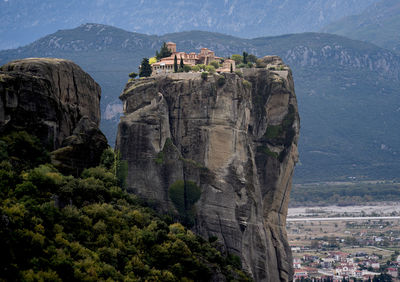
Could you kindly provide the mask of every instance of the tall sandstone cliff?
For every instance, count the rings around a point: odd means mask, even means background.
[[[68,60],[48,58],[32,58],[13,61],[0,67],[0,134],[6,134],[12,131],[24,130],[39,138],[48,150],[52,151],[52,161],[62,172],[75,174],[85,168],[98,164],[102,152],[108,145],[105,137],[98,128],[100,120],[100,102],[101,88],[93,79],[76,64]]]
[[[293,271],[285,226],[293,169],[298,157],[297,144],[299,129],[299,117],[291,70],[276,56],[263,57],[266,68],[243,69],[243,75],[224,73],[220,75],[209,75],[206,80],[197,73],[177,73],[136,80],[128,83],[121,97],[124,104],[124,114],[119,125],[116,146],[122,158],[128,161],[129,172],[127,181],[129,190],[156,204],[165,212],[171,212],[178,216],[205,238],[218,239],[225,251],[241,256],[243,267],[258,281],[288,281],[292,279]]]

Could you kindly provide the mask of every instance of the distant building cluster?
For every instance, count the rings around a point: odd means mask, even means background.
[[[212,61],[216,61],[223,65],[215,71],[219,72],[230,72],[231,68],[235,71],[235,61],[231,59],[224,59],[220,57],[215,56],[215,53],[207,48],[202,48],[199,53],[192,52],[190,53],[182,52],[178,52],[176,47],[176,43],[169,42],[166,43],[168,48],[172,54],[168,57],[164,58],[157,62],[152,64],[152,70],[153,75],[157,74],[164,73],[174,72],[174,61],[176,56],[179,64],[182,59],[184,65],[194,66],[200,64],[209,65]]]
[[[310,279],[310,281],[325,281],[340,282],[345,280],[354,279],[358,281],[371,281],[382,273],[380,271],[381,264],[377,261],[379,257],[372,255],[368,255],[364,253],[351,254],[338,251],[327,252],[323,258],[317,255],[304,254],[301,258],[296,256],[293,260],[293,266],[295,271],[294,276],[294,281],[306,281],[306,279]],[[387,268],[385,272],[395,280],[392,281],[398,281],[398,274],[400,263],[400,255],[396,261],[389,262],[392,266]],[[292,248],[292,251],[298,252],[297,248]]]

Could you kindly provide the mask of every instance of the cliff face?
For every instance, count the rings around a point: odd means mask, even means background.
[[[57,150],[52,153],[53,163],[65,172],[75,173],[85,167],[95,165],[99,161],[102,150],[107,146],[107,140],[98,128],[100,117],[100,100],[101,90],[99,85],[85,72],[78,66],[70,61],[58,59],[37,58],[14,61],[0,67],[0,133],[6,133],[15,130],[24,130],[38,137],[49,151]]]
[[[210,76],[204,80],[200,74],[172,74],[137,80],[128,83],[121,97],[125,114],[119,125],[116,147],[129,165],[128,189],[148,200],[155,201],[162,210],[173,212],[205,238],[217,238],[223,245],[226,251],[240,256],[244,267],[258,281],[291,281],[293,271],[285,227],[292,175],[297,156],[297,143],[299,131],[299,117],[291,72],[278,57],[264,57],[266,68],[243,69],[243,78],[233,72]],[[280,71],[268,70],[272,66]]]

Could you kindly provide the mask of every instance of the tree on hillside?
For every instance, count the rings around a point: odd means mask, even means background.
[[[163,44],[160,50],[160,52],[156,51],[156,56],[157,60],[159,60],[163,58],[171,56],[172,53],[168,48],[165,42],[163,42]]]
[[[180,68],[179,66],[180,70],[183,70],[184,66],[184,63],[182,57],[180,59]]]
[[[142,77],[149,77],[151,75],[152,71],[151,65],[149,63],[149,59],[147,58],[143,58],[140,68],[139,72],[139,76]]]
[[[177,57],[175,54],[174,59],[174,72],[177,72],[178,70]]]
[[[233,73],[233,67],[231,63],[230,66],[230,73]]]

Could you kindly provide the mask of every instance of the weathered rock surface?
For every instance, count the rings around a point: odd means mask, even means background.
[[[99,162],[102,150],[107,147],[107,140],[98,128],[100,119],[100,100],[101,90],[99,85],[85,72],[77,65],[70,61],[60,59],[40,58],[33,58],[14,61],[0,67],[0,133],[4,134],[13,130],[24,130],[38,137],[50,152],[57,149],[57,153],[52,154],[52,159],[64,172],[73,173]],[[63,169],[69,166],[64,161],[68,158],[74,167],[73,172]],[[72,154],[61,154],[67,150]]]
[[[116,147],[129,165],[128,189],[148,200],[155,201],[163,211],[174,211],[198,233],[206,238],[217,237],[227,252],[239,255],[242,259],[243,267],[258,281],[290,281],[293,274],[290,249],[288,245],[285,226],[293,169],[298,157],[297,144],[299,129],[299,116],[291,71],[277,56],[263,58],[266,68],[243,69],[243,77],[233,73],[209,76],[205,81],[198,73],[177,73],[137,80],[128,83],[120,98],[124,103],[124,115],[119,125]]]

